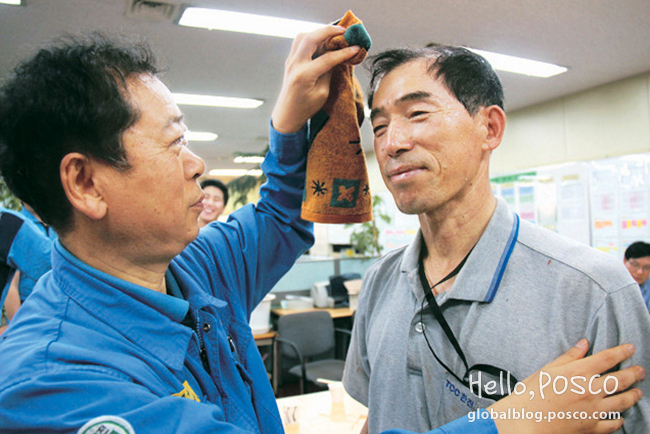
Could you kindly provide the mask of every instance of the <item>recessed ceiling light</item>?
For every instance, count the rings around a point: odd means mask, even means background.
[[[206,132],[191,131],[186,131],[185,136],[186,140],[191,141],[215,141],[218,137],[217,133]]]
[[[0,0],[0,3],[4,4],[13,5],[21,5],[21,1],[23,0]]]
[[[266,157],[260,156],[238,156],[234,158],[234,163],[243,164],[250,163],[259,164],[263,162],[265,158]]]
[[[214,176],[229,176],[236,177],[248,175],[249,176],[259,176],[263,174],[262,170],[254,169],[255,170],[237,169],[214,169],[209,171],[209,175]]]
[[[259,15],[205,8],[188,7],[184,11],[179,21],[179,25],[193,27],[264,35],[288,38],[294,38],[299,33],[308,32],[324,26],[326,24]]]
[[[466,47],[470,50],[484,57],[492,66],[495,70],[499,70],[537,77],[546,78],[566,72],[568,68],[552,64],[533,60],[507,55]]]
[[[217,107],[242,108],[250,109],[260,107],[265,101],[255,99],[230,97],[216,96],[196,94],[176,93],[172,93],[173,96],[176,103],[180,105],[193,105]]]

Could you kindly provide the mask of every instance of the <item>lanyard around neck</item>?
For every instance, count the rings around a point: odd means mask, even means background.
[[[427,253],[426,244],[422,238],[419,259],[419,275],[424,294],[428,303],[429,309],[440,325],[448,339],[461,359],[466,369],[470,369],[463,351],[460,346],[433,295],[432,291],[435,287],[457,275],[465,264],[473,249],[465,257],[454,270],[433,286],[429,286],[424,267],[424,259]],[[519,216],[513,212],[513,224],[510,235],[503,253],[498,264],[498,268],[488,292],[489,301],[491,301],[497,291],[518,237],[519,225]],[[434,353],[434,355],[440,364],[449,372],[460,381],[461,381]]]
[[[433,286],[429,286],[429,284],[424,267],[424,258],[427,252],[426,245],[422,238],[419,261],[419,275],[425,296],[427,299],[430,310],[442,328],[445,334],[461,359],[467,370],[469,367],[464,354],[460,346],[433,295],[432,290],[437,286],[456,276],[461,270],[470,255],[470,251],[454,270]],[[438,360],[447,371],[455,375],[441,360]]]

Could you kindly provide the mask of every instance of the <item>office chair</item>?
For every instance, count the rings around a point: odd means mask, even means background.
[[[336,381],[341,381],[345,362],[334,358],[336,341],[335,336],[336,331],[351,336],[351,331],[343,329],[335,329],[333,321],[328,311],[311,311],[281,316],[278,320],[277,325],[278,336],[276,340],[280,346],[280,354],[285,358],[297,360],[297,364],[289,369],[288,373],[300,377],[300,387],[303,394],[307,393],[308,382],[316,383],[316,379],[321,378]],[[323,383],[322,387],[327,387]]]

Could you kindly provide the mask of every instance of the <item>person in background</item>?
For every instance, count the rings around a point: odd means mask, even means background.
[[[20,212],[25,218],[26,220],[30,221],[36,225],[43,234],[53,241],[57,238],[56,231],[48,225],[44,223],[36,213],[32,207],[25,203],[22,203],[22,208]]]
[[[41,278],[0,342],[0,433],[93,433],[114,432],[134,434],[284,433],[276,401],[248,323],[252,310],[313,241],[313,225],[300,218],[308,145],[308,121],[325,103],[329,94],[331,69],[358,54],[358,46],[314,55],[326,39],[344,33],[341,27],[327,26],[296,38],[285,65],[284,80],[271,118],[269,151],[261,168],[267,176],[257,205],[248,204],[230,215],[229,221],[211,224],[199,231],[197,222],[204,196],[197,181],[204,170],[204,162],[187,147],[183,117],[168,88],[158,79],[153,53],[142,44],[120,42],[100,35],[63,39],[20,64],[0,89],[0,172],[14,194],[31,205],[59,234],[52,251],[52,271]],[[622,346],[582,359],[587,349],[584,342],[547,367],[554,376],[607,370],[631,355],[633,346]],[[532,405],[537,409],[629,408],[639,397],[635,388],[614,397],[555,394]],[[597,424],[560,420],[545,424],[523,421],[528,433],[557,432],[596,432]],[[453,433],[496,434],[492,419],[473,422],[466,418],[456,421]],[[628,369],[611,374],[618,379],[616,391],[623,391],[639,378],[640,372]],[[531,409],[525,396],[503,399],[512,406]],[[521,429],[504,427],[499,434],[517,434]],[[535,388],[534,375],[528,386]]]
[[[0,207],[0,291],[0,305],[3,309],[7,323],[11,322],[18,309],[32,291],[38,279],[50,269],[51,241],[40,228],[22,213]],[[0,334],[6,329],[7,324],[0,326]]]
[[[650,312],[650,282],[649,278],[650,272],[650,244],[640,241],[631,244],[626,250],[624,256],[624,264],[630,273],[632,277],[639,285],[643,299],[649,312]]]
[[[199,229],[214,221],[222,214],[228,202],[229,195],[227,186],[221,181],[217,179],[206,179],[200,183],[202,189],[204,194],[203,205],[203,209],[198,219]]]
[[[565,352],[582,337],[588,338],[594,352],[629,342],[637,346],[637,351],[623,367],[633,364],[650,367],[650,321],[636,285],[622,265],[612,257],[524,221],[509,210],[506,201],[494,197],[489,178],[491,153],[500,145],[506,123],[501,82],[488,61],[464,47],[434,46],[428,48],[387,50],[373,57],[369,98],[375,153],[382,178],[401,212],[419,217],[420,229],[412,244],[384,255],[369,268],[364,277],[343,379],[344,387],[353,398],[369,407],[368,429],[371,434],[396,427],[422,432],[481,409],[501,405],[518,381],[533,374],[541,365]],[[620,419],[602,421],[602,429],[619,429],[624,423],[627,433],[646,432],[650,421],[650,398],[643,398]],[[650,392],[650,381],[638,385],[647,397]]]

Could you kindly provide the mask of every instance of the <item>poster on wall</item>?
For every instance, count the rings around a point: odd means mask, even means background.
[[[602,251],[613,254],[622,259],[625,250],[632,242],[639,241],[650,242],[650,228],[647,223],[650,213],[650,153],[626,156],[591,162],[591,175],[592,193],[590,197],[592,217],[592,245]]]
[[[519,215],[522,220],[526,220],[532,223],[537,223],[536,200],[536,172],[530,171],[526,172],[490,178],[493,193],[497,196],[505,200],[511,210]]]
[[[408,215],[403,213],[398,209],[392,196],[389,191],[377,193],[382,199],[382,206],[383,210],[391,219],[391,223],[388,225],[383,224],[379,227],[380,231],[379,241],[384,247],[383,253],[408,245],[414,238],[419,228],[419,220],[417,215]]]
[[[535,171],[530,171],[491,178],[492,188],[496,195],[502,197],[508,204],[511,210],[519,214],[522,219],[554,231],[585,244],[591,244],[588,196],[589,186],[589,167],[587,163],[570,163],[561,165],[539,168]]]
[[[586,163],[573,163],[560,166],[556,176],[558,191],[558,233],[573,239],[584,244],[590,245],[591,235],[590,230],[589,197],[589,165]]]
[[[543,227],[552,231],[558,232],[558,213],[557,186],[554,175],[539,173],[537,177],[536,192],[536,212],[538,224]]]

